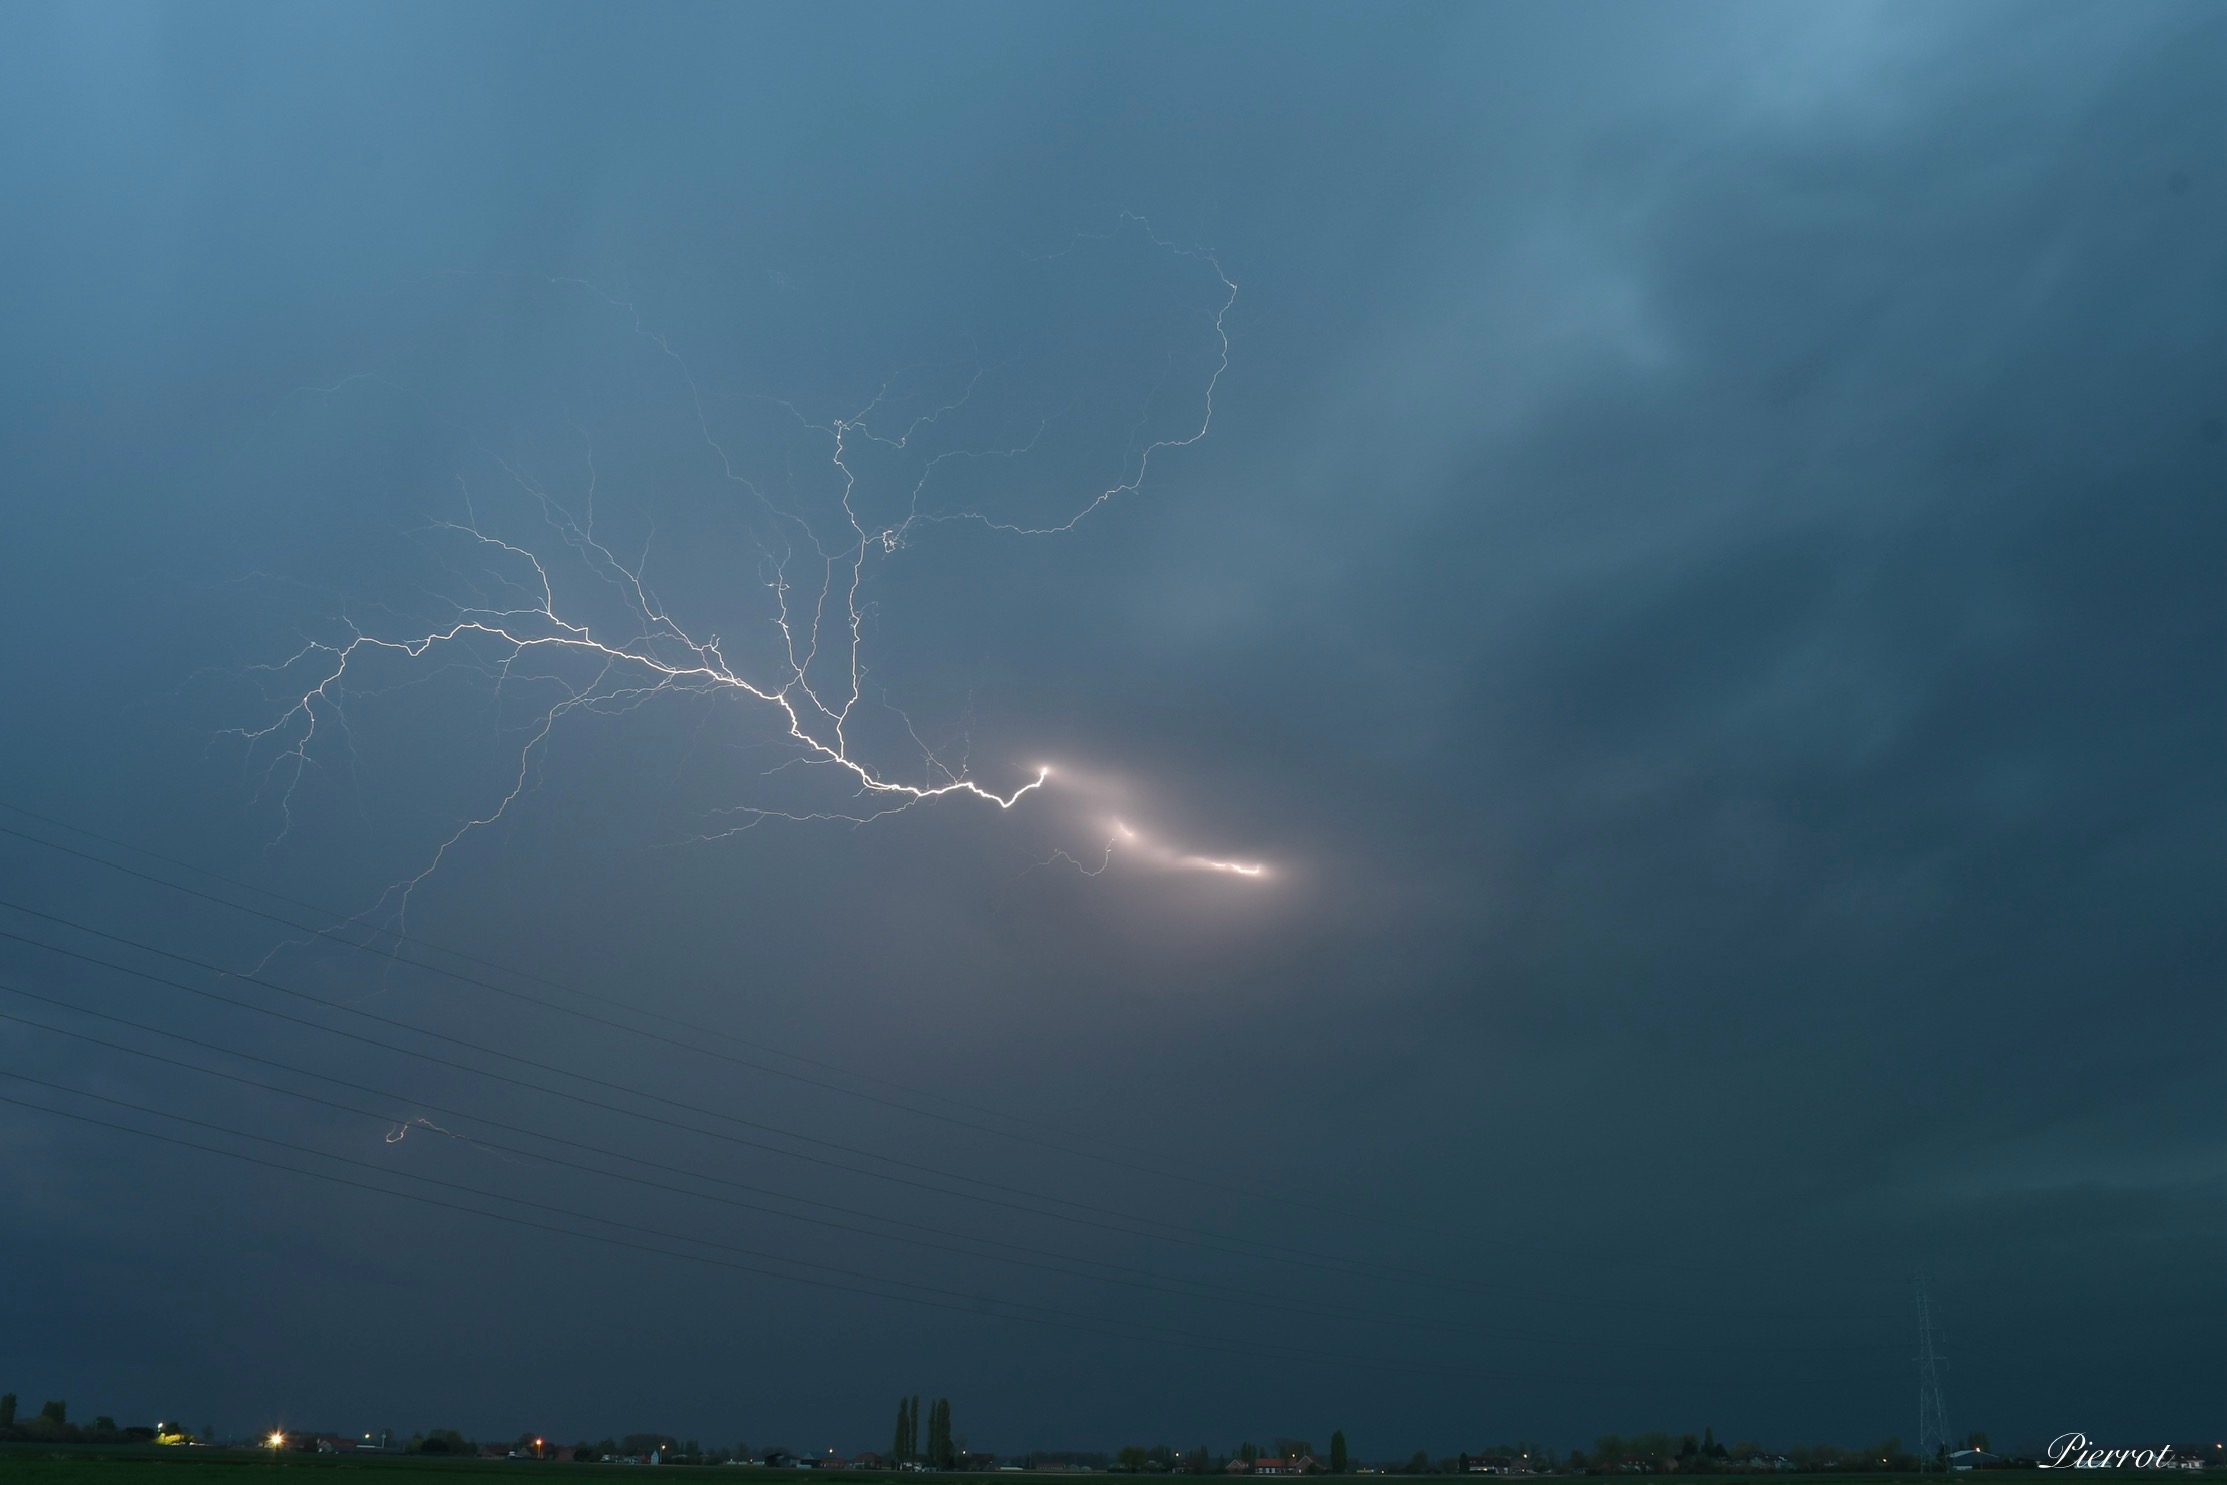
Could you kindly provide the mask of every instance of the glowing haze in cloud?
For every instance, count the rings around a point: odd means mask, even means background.
[[[1265,863],[1216,859],[1180,850],[1146,836],[1118,819],[1106,824],[1111,833],[1095,863],[1082,860],[1061,849],[1045,863],[1062,862],[1072,865],[1085,876],[1100,876],[1112,866],[1117,852],[1124,862],[1136,862],[1158,870],[1215,873],[1256,880],[1269,874]]]
[[[1112,436],[1075,407],[1084,396],[1104,404],[1104,388],[1086,385],[1065,405],[1047,405],[1024,365],[917,368],[890,376],[862,407],[817,419],[783,398],[720,399],[632,301],[577,278],[532,281],[616,322],[618,333],[665,369],[666,428],[686,430],[698,473],[725,491],[749,559],[745,571],[690,570],[702,552],[662,553],[655,518],[630,522],[599,458],[599,430],[565,410],[568,474],[557,478],[475,430],[466,436],[446,499],[451,508],[409,534],[441,579],[412,586],[432,606],[413,624],[386,603],[342,610],[283,657],[251,668],[274,708],[262,721],[230,730],[249,747],[289,833],[305,776],[323,766],[354,768],[355,714],[372,700],[459,673],[482,680],[509,757],[484,801],[426,844],[421,863],[380,898],[401,921],[414,891],[473,834],[499,823],[532,791],[553,740],[573,720],[630,716],[654,705],[692,700],[711,709],[704,724],[775,757],[707,816],[700,837],[711,840],[775,820],[859,825],[941,800],[1007,811],[1067,780],[1054,764],[987,772],[970,764],[971,735],[930,745],[911,715],[890,700],[872,662],[876,577],[936,526],[975,525],[999,538],[1060,535],[1145,482],[1158,455],[1205,439],[1230,353],[1227,319],[1238,290],[1212,253],[1171,244],[1127,213],[1111,233],[1078,235],[1065,250],[1031,260],[1037,270],[1070,269],[1087,248],[1129,273],[1156,272],[1158,296],[1184,311],[1135,402],[1111,408]],[[1162,870],[1262,878],[1263,863],[1204,855],[1111,820],[1102,856]],[[318,393],[321,402],[381,387],[454,432],[462,425],[416,388],[364,373]],[[1082,371],[1118,386],[1137,349],[1116,343],[1101,360],[1081,353]],[[1103,471],[1086,479],[1058,463],[1089,465],[1095,453]],[[677,577],[714,591],[667,591]],[[736,591],[757,595],[737,612]]]
[[[1271,876],[1268,864],[1259,860],[1211,857],[1172,843],[1159,831],[1143,828],[1116,813],[1092,819],[1089,826],[1103,834],[1102,843],[1091,853],[1079,856],[1063,848],[1055,850],[1041,865],[1067,865],[1089,878],[1103,875],[1119,861],[1124,868],[1161,872],[1208,873],[1255,881]],[[1088,780],[1076,777],[1071,790],[1098,804],[1127,794],[1102,780]]]

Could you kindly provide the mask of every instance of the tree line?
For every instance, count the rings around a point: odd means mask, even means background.
[[[1591,1447],[1558,1456],[1534,1443],[1495,1444],[1477,1454],[1438,1458],[1417,1450],[1405,1460],[1363,1466],[1352,1456],[1343,1430],[1333,1431],[1323,1454],[1308,1440],[1278,1437],[1267,1448],[1247,1441],[1225,1456],[1204,1446],[1180,1451],[1163,1444],[1125,1446],[1112,1455],[1041,1453],[1024,1456],[1024,1463],[1068,1464],[1139,1473],[1226,1473],[1233,1460],[1256,1466],[1261,1459],[1312,1460],[1314,1468],[1339,1476],[1363,1467],[1390,1474],[1459,1474],[1496,1466],[1545,1473],[1707,1473],[1740,1469],[1751,1462],[1805,1472],[1836,1471],[1914,1472],[1926,1463],[1894,1437],[1869,1447],[1805,1445],[1774,1452],[1751,1440],[1724,1445],[1707,1426],[1700,1434],[1653,1431],[1630,1435],[1602,1434]],[[35,1415],[21,1416],[16,1394],[0,1394],[0,1442],[71,1443],[183,1443],[197,1440],[193,1432],[176,1423],[120,1427],[108,1415],[73,1424],[66,1400],[47,1400]],[[919,1394],[899,1399],[888,1464],[951,1472],[976,1462],[953,1432],[950,1399],[938,1397],[929,1404],[924,1438]],[[758,1457],[746,1444],[709,1448],[662,1433],[634,1433],[572,1446],[576,1459],[641,1458],[657,1452],[667,1463],[716,1464]],[[423,1455],[473,1455],[480,1447],[455,1429],[439,1428],[411,1435],[400,1450]],[[1987,1434],[1974,1432],[1964,1442],[1969,1448],[1988,1449]],[[787,1450],[762,1451],[767,1462],[792,1462]],[[527,1434],[517,1442],[540,1454],[542,1441]],[[213,1430],[204,1428],[197,1441],[213,1443]],[[303,1433],[289,1442],[306,1443],[316,1435]]]
[[[0,1394],[0,1442],[79,1443],[152,1443],[160,1434],[178,1440],[191,1436],[173,1424],[118,1426],[112,1418],[102,1414],[83,1424],[69,1422],[67,1400],[46,1400],[37,1415],[19,1417],[17,1396],[12,1393]]]

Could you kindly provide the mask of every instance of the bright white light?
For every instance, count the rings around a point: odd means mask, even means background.
[[[1043,864],[1065,861],[1086,876],[1101,876],[1119,855],[1124,861],[1153,871],[1207,872],[1253,879],[1265,878],[1269,873],[1265,863],[1219,859],[1182,851],[1145,835],[1120,818],[1107,818],[1101,827],[1110,832],[1097,852],[1098,860],[1092,865],[1065,850],[1057,850]]]

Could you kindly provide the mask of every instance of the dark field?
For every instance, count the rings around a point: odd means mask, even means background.
[[[159,1450],[129,1451],[0,1445],[0,1478],[8,1485],[257,1485],[279,1472],[309,1473],[342,1475],[331,1485],[433,1485],[427,1477],[438,1474],[494,1476],[549,1482],[592,1475],[602,1478],[646,1467],[407,1457],[339,1458],[310,1455]],[[891,1480],[887,1473],[835,1470],[785,1470],[722,1466],[664,1466],[665,1472],[793,1485]],[[1835,1471],[1824,1477],[1851,1485],[1909,1481],[1917,1476]],[[985,1485],[1016,1480],[1016,1471],[991,1474],[938,1474],[935,1479],[957,1485]],[[2040,1471],[2004,1470],[1978,1476],[1993,1485],[2038,1485]],[[1752,1482],[1786,1475],[1671,1476],[1679,1479]]]

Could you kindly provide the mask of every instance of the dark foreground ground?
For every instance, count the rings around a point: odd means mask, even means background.
[[[434,1485],[427,1477],[449,1474],[491,1475],[548,1485],[589,1476],[603,1480],[644,1467],[389,1456],[352,1458],[293,1453],[189,1451],[177,1449],[115,1450],[29,1445],[0,1445],[0,1479],[11,1485],[275,1485],[274,1474],[293,1470],[292,1485],[311,1485],[310,1474],[337,1474],[328,1485]],[[834,1481],[889,1483],[892,1477],[877,1472],[673,1466],[658,1478],[677,1473],[706,1485],[807,1485],[834,1485]],[[1821,1477],[1845,1485],[1872,1485],[1913,1480],[1917,1476],[1836,1471]],[[996,1474],[939,1474],[938,1485],[1016,1485],[1015,1472]],[[2004,1470],[1971,1477],[1988,1485],[2039,1485],[2041,1472]],[[1679,1480],[1737,1481],[1745,1485],[1786,1475],[1672,1476]]]

